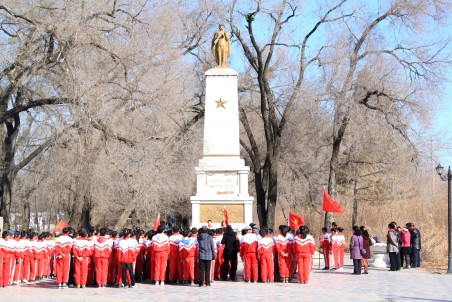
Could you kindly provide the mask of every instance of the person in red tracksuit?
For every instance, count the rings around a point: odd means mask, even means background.
[[[138,243],[138,248],[137,246],[138,252],[136,257],[135,266],[135,278],[136,282],[142,282],[143,278],[144,270],[145,257],[146,249],[144,234],[143,230],[138,229],[136,232],[135,237]]]
[[[324,270],[329,270],[330,268],[330,247],[331,243],[330,234],[329,235],[328,230],[325,226],[322,229],[322,235],[319,236],[320,247],[323,255],[325,265],[323,269]]]
[[[280,233],[277,237],[275,246],[278,254],[278,261],[281,279],[282,283],[288,283],[289,275],[289,264],[291,260],[290,256],[291,254],[291,245],[289,239],[287,238],[287,234],[289,229],[288,226],[280,226]]]
[[[169,251],[169,239],[167,235],[163,233],[165,228],[162,226],[158,226],[157,230],[157,234],[153,236],[152,241],[152,247],[155,266],[155,284],[164,285],[168,255]]]
[[[216,235],[214,238],[217,249],[214,271],[214,280],[219,280],[221,276],[221,268],[223,264],[224,261],[223,256],[224,248],[224,244],[221,244],[223,237],[224,228],[220,228],[216,230]]]
[[[174,225],[173,230],[173,234],[169,238],[169,249],[170,269],[169,280],[171,283],[175,283],[179,280],[180,284],[183,280],[182,271],[183,273],[183,265],[180,258],[179,253],[179,242],[184,238],[179,232],[179,227]]]
[[[123,240],[119,241],[119,245],[117,251],[117,257],[120,264],[121,264],[122,280],[124,287],[135,287],[135,280],[134,269],[133,265],[136,258],[136,255],[138,251],[138,243],[135,239],[131,238],[132,230],[130,229],[122,229]]]
[[[249,226],[245,227],[246,233],[241,239],[240,246],[240,255],[244,263],[245,277],[245,282],[249,282],[252,281],[256,283],[258,279],[258,270],[257,257],[258,239],[256,235],[252,232],[252,228]]]
[[[67,287],[67,284],[69,276],[71,253],[73,245],[73,239],[68,236],[72,229],[69,227],[65,227],[63,230],[63,234],[57,240],[55,244],[56,271],[58,286],[59,288],[63,288]]]
[[[33,255],[32,253],[33,237],[31,234],[27,234],[25,240],[24,239],[25,242],[23,251],[24,261],[23,259],[22,279],[22,283],[29,283],[27,282],[33,280],[34,276],[31,275],[35,271],[33,266],[33,272],[32,271],[31,265],[33,264],[34,265]]]
[[[15,254],[15,265],[14,274],[12,277],[12,284],[16,285],[20,283],[21,282],[21,278],[23,259],[23,247],[24,249],[23,241],[21,241],[21,234],[17,231],[14,237],[16,247]]]
[[[109,240],[111,243],[112,249],[109,260],[108,274],[107,279],[107,284],[112,285],[114,285],[116,280],[117,274],[117,266],[118,268],[117,261],[117,255],[116,257],[117,250],[115,247],[116,240],[118,239],[118,232],[116,231],[111,231]]]
[[[2,239],[3,239],[0,243],[0,257],[2,257],[2,265],[1,269],[0,286],[5,287],[11,285],[11,274],[13,270],[14,266],[15,258],[15,242],[13,238],[13,234],[11,232],[3,231],[2,235]]]
[[[86,231],[82,230],[78,232],[80,237],[75,241],[72,250],[74,258],[74,274],[75,282],[78,288],[85,288],[86,286],[88,277],[89,259],[92,253],[90,241],[88,239],[88,235]]]
[[[303,284],[308,283],[310,274],[312,269],[312,257],[316,250],[316,246],[315,242],[313,238],[309,233],[309,228],[306,226],[301,226],[297,232],[297,235],[294,242],[293,249],[294,253],[296,254],[298,267],[299,282]]]
[[[36,265],[36,269],[35,276],[37,280],[41,280],[43,277],[44,267],[44,263],[46,256],[47,248],[45,243],[43,240],[43,236],[41,233],[39,236],[35,236],[34,240],[33,251],[33,257]]]
[[[274,261],[275,245],[272,236],[268,236],[268,232],[265,230],[260,230],[260,234],[262,238],[259,241],[257,253],[258,253],[258,258],[260,262],[261,268],[261,280],[264,282],[274,282]]]
[[[2,284],[3,272],[3,260],[5,252],[4,253],[3,247],[6,243],[5,244],[5,239],[3,239],[3,236],[0,236],[0,283],[0,287],[4,287],[1,284]],[[1,235],[3,235],[3,233],[1,233],[1,228],[0,230]]]
[[[182,232],[183,239],[179,243],[179,256],[183,264],[183,279],[185,284],[193,284],[195,276],[194,272],[195,260],[198,256],[197,255],[197,247],[198,245],[196,237],[189,237],[190,231],[186,230]],[[192,234],[197,234],[197,229],[193,228],[191,231]]]
[[[105,228],[101,228],[99,233],[100,235],[94,243],[93,256],[95,264],[96,272],[96,281],[99,288],[106,287],[109,268],[109,261],[112,251],[112,241],[105,237],[107,231]]]
[[[339,263],[339,270],[342,270],[344,266],[345,245],[345,237],[343,234],[343,230],[342,226],[337,228],[338,232],[338,238],[339,256],[338,255]]]
[[[331,231],[332,236],[331,237],[331,252],[333,257],[332,264],[335,266],[331,269],[333,270],[337,270],[339,267],[339,249],[340,251],[339,242],[339,237],[337,233],[337,228],[332,228]]]

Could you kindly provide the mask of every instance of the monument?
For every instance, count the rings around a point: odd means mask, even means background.
[[[230,37],[221,24],[212,41],[212,51],[218,66],[205,72],[206,80],[205,111],[204,126],[203,157],[196,168],[196,195],[191,196],[192,212],[192,225],[198,227],[207,223],[210,218],[216,227],[224,220],[223,209],[227,210],[229,218],[229,224],[236,228],[242,228],[252,222],[253,198],[248,192],[248,180],[249,168],[240,157],[238,96],[238,73],[234,70],[227,67],[227,60],[230,54]]]

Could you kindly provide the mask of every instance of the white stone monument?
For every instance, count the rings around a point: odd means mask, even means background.
[[[227,210],[229,218],[229,224],[236,228],[241,228],[252,222],[253,198],[248,192],[248,174],[250,169],[240,157],[239,127],[238,94],[237,84],[238,74],[235,70],[223,67],[210,69],[205,73],[206,77],[205,115],[204,128],[203,158],[199,162],[199,166],[195,169],[197,177],[197,190],[195,196],[191,196],[192,212],[192,226],[198,227],[207,224],[207,220],[212,220],[214,226],[218,227],[224,219],[223,208]]]

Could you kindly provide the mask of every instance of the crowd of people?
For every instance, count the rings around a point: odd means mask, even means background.
[[[298,267],[300,283],[308,283],[312,264],[312,256],[317,248],[307,226],[303,226],[296,230],[290,230],[288,226],[280,226],[278,235],[271,229],[258,230],[252,223],[238,234],[229,226],[224,228],[210,229],[206,226],[181,231],[177,225],[170,230],[158,225],[155,231],[145,232],[138,228],[133,230],[126,228],[119,232],[103,228],[93,228],[76,231],[70,227],[65,227],[57,238],[47,232],[39,234],[31,230],[27,232],[4,231],[0,240],[0,287],[55,277],[59,288],[71,286],[82,288],[90,285],[102,288],[107,286],[128,287],[135,287],[137,282],[148,279],[154,284],[161,285],[165,283],[210,286],[213,280],[236,280],[237,264],[238,256],[244,263],[244,281],[249,282],[274,282],[275,278],[283,283],[287,283]]]
[[[244,282],[279,282],[288,283],[294,274],[298,273],[299,283],[308,284],[313,262],[312,257],[316,249],[316,243],[307,226],[302,226],[294,230],[285,225],[279,226],[277,235],[272,229],[257,229],[253,223],[237,234],[230,225],[215,229],[210,224],[199,229],[193,228],[180,231],[178,226],[168,229],[161,225],[154,230],[146,232],[138,228],[132,229],[124,228],[119,232],[109,229],[92,227],[87,230],[76,231],[70,227],[65,227],[60,236],[54,237],[49,231],[38,234],[32,230],[26,232],[4,231],[0,240],[0,286],[6,286],[49,278],[57,278],[58,288],[96,286],[103,289],[108,286],[127,287],[135,287],[136,283],[148,279],[155,285],[174,284],[209,286],[213,280],[236,280],[238,257],[244,262]],[[408,223],[405,228],[398,228],[395,223],[389,223],[387,247],[391,263],[391,271],[398,270],[405,264],[405,268],[419,267],[420,233],[413,223]],[[327,228],[323,228],[319,241],[325,264],[324,270],[340,270],[344,268],[345,239],[342,228],[333,222],[333,226],[328,233]],[[354,265],[354,274],[368,273],[367,259],[371,258],[370,247],[375,241],[364,228],[355,226],[350,242],[350,255]]]

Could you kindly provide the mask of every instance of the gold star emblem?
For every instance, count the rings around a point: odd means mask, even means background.
[[[295,224],[298,224],[298,220],[295,218],[294,220]]]
[[[225,105],[227,102],[228,101],[224,101],[220,96],[220,99],[218,101],[214,101],[217,103],[217,107],[216,108],[222,107],[222,108],[226,109]]]

